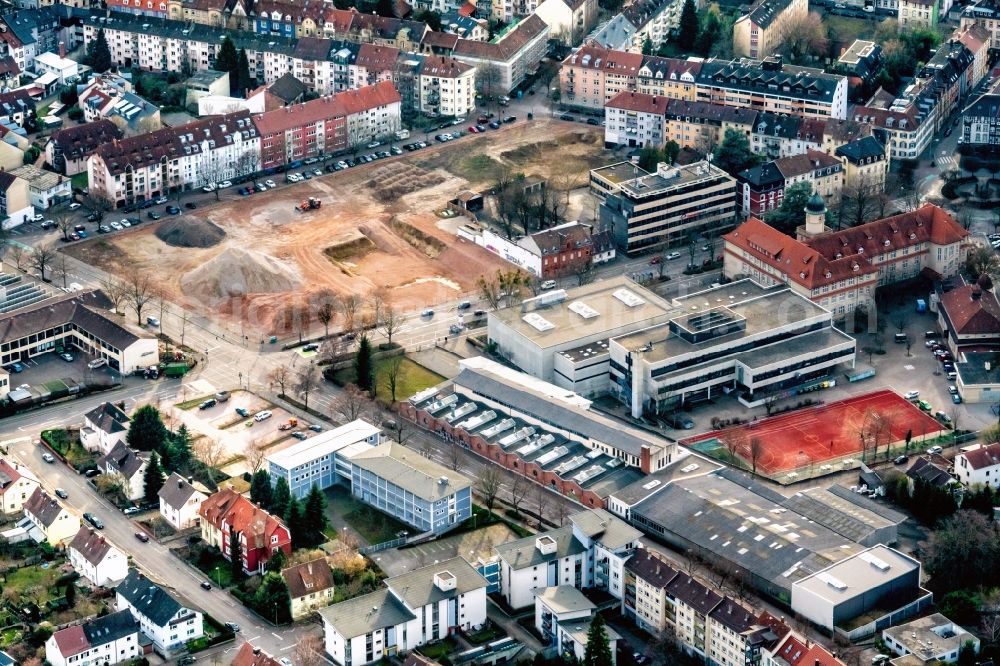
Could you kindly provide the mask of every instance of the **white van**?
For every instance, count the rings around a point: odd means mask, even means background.
[[[265,410],[255,414],[253,418],[256,422],[261,422],[271,417],[273,412]]]
[[[543,290],[550,290],[555,288],[556,284],[555,280],[546,280],[541,283],[540,288]]]
[[[107,360],[103,358],[98,358],[88,362],[87,367],[92,370],[102,367],[107,365]]]

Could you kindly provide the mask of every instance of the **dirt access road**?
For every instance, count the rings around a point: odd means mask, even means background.
[[[588,168],[606,158],[599,131],[556,120],[539,119],[428,148],[247,197],[203,207],[183,219],[191,236],[203,236],[201,226],[207,220],[225,232],[222,240],[209,247],[178,247],[165,243],[153,232],[170,219],[71,247],[68,251],[85,261],[120,274],[134,268],[153,276],[166,299],[202,313],[242,321],[251,329],[278,335],[290,333],[311,317],[309,307],[317,293],[327,289],[339,295],[380,293],[396,307],[409,312],[473,292],[477,276],[510,266],[497,257],[455,237],[447,228],[455,223],[439,216],[447,201],[463,189],[483,189],[504,169],[550,178],[586,181]],[[293,207],[307,197],[319,197],[323,208],[302,213]]]

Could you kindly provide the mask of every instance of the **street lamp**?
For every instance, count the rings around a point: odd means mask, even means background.
[[[217,583],[221,590],[221,574],[219,573],[220,567],[218,566],[214,568],[214,572],[216,576]]]

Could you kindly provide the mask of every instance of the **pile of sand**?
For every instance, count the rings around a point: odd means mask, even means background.
[[[300,287],[302,281],[297,271],[280,260],[260,252],[238,248],[228,248],[218,255],[182,276],[180,283],[186,294],[205,303],[217,304],[229,298],[252,294],[292,292]]]
[[[206,248],[215,246],[225,238],[225,232],[219,227],[208,220],[187,216],[180,216],[163,222],[155,231],[155,235],[166,244],[176,247],[197,248]]]

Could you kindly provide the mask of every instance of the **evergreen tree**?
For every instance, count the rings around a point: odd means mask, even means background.
[[[359,344],[355,359],[355,364],[356,385],[365,392],[374,393],[375,383],[375,375],[372,346],[366,334],[362,334]]]
[[[678,45],[686,52],[690,52],[695,46],[698,38],[699,28],[699,21],[694,0],[685,0],[682,9],[677,38]]]
[[[239,88],[237,92],[239,97],[245,97],[252,86],[248,57],[245,49],[240,49],[238,59],[236,72]]]
[[[235,45],[229,36],[225,36],[221,45],[215,61],[214,70],[222,72],[228,72],[230,76],[230,95],[236,96],[239,84],[238,77],[238,56]]]
[[[87,53],[87,62],[93,69],[96,73],[103,73],[112,67],[112,58],[109,46],[106,37],[104,29],[102,28],[98,30],[95,40],[88,44]]]
[[[242,551],[240,543],[240,533],[230,527],[228,550],[230,558],[232,577],[234,581],[239,579],[242,574]]]
[[[395,16],[394,0],[376,0],[374,13],[380,16],[391,18]]]
[[[609,640],[605,628],[605,623],[600,613],[595,613],[587,633],[587,644],[584,657],[582,662],[583,666],[612,666],[613,663]]]
[[[285,514],[285,523],[290,532],[293,551],[308,546],[308,531],[302,505],[296,498],[290,498]]]
[[[431,30],[436,31],[440,31],[442,28],[442,22],[440,13],[430,9],[426,9],[416,13],[415,20],[426,23]]]
[[[160,456],[154,451],[150,456],[144,474],[144,498],[146,502],[154,502],[158,501],[158,493],[164,484],[165,478],[163,470],[160,463]]]
[[[290,597],[288,588],[284,579],[280,574],[273,572],[268,572],[264,576],[259,587],[253,597],[253,606],[258,613],[277,624],[290,622]]]
[[[250,492],[250,500],[267,511],[271,511],[272,499],[272,489],[270,480],[270,476],[267,470],[261,469],[254,473],[251,481]]]
[[[291,497],[290,489],[285,478],[279,476],[272,490],[272,495],[270,513],[279,517],[284,517],[286,513]]]
[[[651,38],[647,36],[643,42],[642,49],[642,54],[647,56],[654,55],[655,48]]]
[[[722,142],[716,151],[714,162],[716,166],[734,176],[740,172],[756,165],[760,161],[759,156],[752,151],[747,137],[744,133],[730,128],[726,130]]]
[[[812,195],[812,185],[807,182],[798,182],[785,189],[781,205],[764,217],[767,223],[786,234],[794,235],[797,228],[805,223],[805,207]]]
[[[77,591],[74,583],[71,580],[64,589],[64,596],[67,604],[69,608],[73,608],[75,606],[76,596]]]
[[[305,500],[304,509],[304,517],[307,530],[307,542],[309,546],[317,546],[325,541],[324,533],[330,523],[326,512],[327,504],[325,496],[318,486],[314,484]]]
[[[279,549],[274,552],[269,559],[265,569],[271,572],[280,573],[287,563],[287,557],[284,552],[285,551]]]
[[[144,405],[138,409],[132,417],[126,440],[127,444],[133,449],[143,451],[157,451],[161,450],[168,436],[168,431],[162,421],[161,416],[157,408],[151,405]]]
[[[175,467],[169,468],[171,472],[185,468],[190,461],[191,457],[191,437],[186,425],[182,423],[178,428],[171,439],[171,450],[172,448],[171,461]]]

